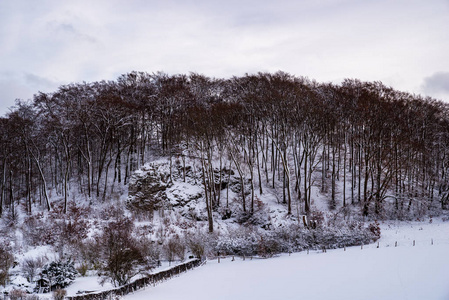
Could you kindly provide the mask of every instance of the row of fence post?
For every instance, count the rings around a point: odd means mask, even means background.
[[[324,246],[320,248],[323,253],[327,253],[327,249],[331,249],[329,247],[327,248]],[[218,260],[218,263],[220,263],[220,260],[222,257],[219,252],[217,256]],[[412,245],[413,247],[417,245],[416,240],[413,240]],[[434,245],[434,240],[432,237],[429,244]],[[378,250],[380,247],[380,243],[378,240],[376,247]],[[398,247],[399,245],[398,241],[395,241],[394,245],[396,246],[394,247]],[[364,245],[363,243],[359,245],[362,251],[364,246]],[[231,261],[234,261],[235,259],[235,255],[232,255],[232,257]],[[304,249],[306,250],[307,254],[309,254],[309,248]],[[346,245],[344,245],[343,248],[344,251],[346,251]],[[245,255],[244,256],[243,254],[242,259],[245,260]],[[290,250],[289,253],[289,257],[292,252]],[[252,261],[252,257],[251,255],[251,259]]]

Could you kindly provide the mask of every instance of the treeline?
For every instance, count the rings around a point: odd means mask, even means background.
[[[51,211],[55,192],[62,201],[66,210],[70,191],[75,188],[93,203],[109,198],[118,186],[128,183],[131,173],[147,161],[152,153],[160,153],[181,164],[188,157],[197,159],[200,164],[207,208],[211,227],[213,209],[221,205],[219,188],[225,168],[236,170],[241,180],[241,209],[249,214],[253,212],[257,194],[263,194],[265,187],[277,189],[290,214],[294,203],[305,213],[310,213],[315,187],[328,197],[331,208],[358,204],[363,215],[385,215],[399,217],[405,213],[427,213],[429,209],[447,209],[449,205],[449,106],[441,101],[397,91],[378,82],[362,82],[358,80],[346,80],[339,85],[320,83],[281,72],[249,75],[227,79],[216,79],[197,74],[181,75],[153,74],[134,72],[121,76],[115,81],[73,84],[62,86],[53,93],[37,93],[30,102],[19,101],[9,114],[0,119],[0,216],[7,211],[13,214],[19,203],[30,215],[36,202]]]

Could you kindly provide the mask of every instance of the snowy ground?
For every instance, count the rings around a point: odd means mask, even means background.
[[[70,285],[66,288],[67,292],[67,296],[73,296],[77,295],[81,291],[102,291],[106,290],[115,289],[111,282],[107,281],[102,285],[100,283],[99,276],[87,276],[85,277],[79,277]],[[168,269],[177,264],[178,263],[172,263],[171,265],[167,262],[164,261],[160,267],[154,269],[151,273],[155,273],[163,271]],[[140,276],[136,276],[136,280],[137,278]]]
[[[208,261],[206,265],[154,287],[139,291],[125,297],[126,300],[156,299],[181,299],[185,300],[220,299],[259,299],[343,299],[347,300],[356,299],[421,299],[449,299],[449,222],[433,221],[431,225],[428,221],[404,223],[393,222],[382,224],[382,237],[379,242],[380,248],[375,244],[352,248],[331,250],[326,253],[315,252],[286,255],[270,259],[258,259],[242,261],[239,257],[234,262],[229,258],[220,261]],[[412,246],[414,239],[416,246]]]

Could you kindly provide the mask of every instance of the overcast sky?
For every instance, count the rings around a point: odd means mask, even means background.
[[[0,115],[4,115],[17,99],[31,99],[36,92],[54,92],[60,85],[85,81],[114,80],[120,75],[134,70],[152,72],[163,71],[170,74],[196,72],[212,77],[227,77],[262,71],[274,72],[280,70],[299,76],[306,76],[317,81],[338,83],[345,78],[358,78],[365,81],[380,81],[397,89],[449,101],[449,0],[276,0],[229,0],[225,1],[203,0],[56,0],[0,0]]]

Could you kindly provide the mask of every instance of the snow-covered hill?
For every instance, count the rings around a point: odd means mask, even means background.
[[[277,189],[265,184],[263,194],[255,190],[255,208],[252,214],[242,212],[242,202],[238,200],[243,187],[236,172],[227,170],[216,190],[217,204],[212,212],[214,233],[208,233],[208,218],[201,177],[200,167],[193,162],[185,168],[178,166],[171,167],[167,160],[162,159],[142,168],[133,175],[129,186],[121,187],[120,197],[94,205],[74,195],[75,202],[70,202],[68,213],[64,214],[60,208],[30,216],[21,213],[18,220],[9,227],[1,227],[9,235],[3,235],[15,257],[16,267],[11,268],[11,282],[5,287],[6,292],[16,289],[32,291],[43,264],[70,258],[79,270],[90,276],[77,278],[74,283],[67,287],[68,295],[74,295],[79,291],[96,291],[111,288],[110,281],[103,286],[99,284],[100,251],[109,250],[105,242],[104,230],[115,224],[133,223],[129,233],[149,260],[167,265],[174,260],[183,260],[192,255],[209,259],[206,266],[163,284],[131,295],[131,299],[145,299],[149,297],[156,299],[221,299],[298,299],[371,299],[391,299],[402,299],[396,295],[405,295],[417,288],[425,291],[436,285],[436,295],[442,295],[449,283],[442,275],[449,267],[447,257],[449,242],[449,223],[447,217],[430,218],[425,216],[413,222],[386,221],[380,225],[381,240],[374,242],[379,236],[379,228],[373,220],[364,220],[356,213],[357,207],[349,206],[328,211],[327,198],[314,188],[313,210],[306,218],[301,213],[300,201],[293,201],[293,214],[288,214],[287,207]],[[27,262],[35,263],[33,276],[26,272]],[[249,181],[244,180],[243,186],[250,200]],[[229,256],[219,264],[216,258],[218,253]],[[49,298],[52,294],[40,294],[40,298]],[[340,248],[322,253],[323,248],[329,249]],[[26,274],[33,278],[32,282],[26,279]],[[259,258],[277,256],[268,260]],[[288,256],[288,252],[301,252]]]

